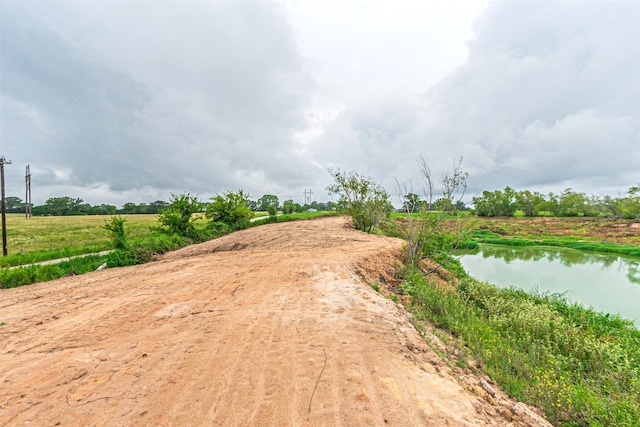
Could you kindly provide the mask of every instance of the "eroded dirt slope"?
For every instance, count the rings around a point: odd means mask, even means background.
[[[147,265],[109,270],[0,292],[0,360],[0,425],[185,426],[189,425],[324,426],[424,426],[549,425],[524,406],[507,400],[498,390],[492,398],[477,387],[462,386],[421,339],[402,308],[376,293],[356,275],[357,265],[380,265],[384,271],[403,244],[399,240],[360,233],[349,228],[343,218],[328,218],[310,221],[269,225],[247,230],[173,253]]]

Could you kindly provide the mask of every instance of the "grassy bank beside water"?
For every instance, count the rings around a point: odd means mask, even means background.
[[[504,390],[517,399],[541,409],[551,422],[559,426],[615,426],[636,427],[640,425],[640,331],[629,321],[567,302],[561,295],[531,294],[515,289],[503,289],[468,277],[463,273],[448,286],[408,266],[399,292],[410,296],[406,307],[414,314],[418,328],[428,328],[446,343],[449,350],[442,356],[461,367],[488,374]],[[471,242],[517,245],[544,245],[640,256],[640,227],[633,221],[581,221],[574,219],[473,219],[470,230]]]
[[[471,239],[478,243],[483,243],[513,246],[546,246],[570,248],[579,250],[612,253],[623,255],[640,256],[640,246],[630,245],[621,245],[608,242],[586,241],[568,237],[546,238],[541,239],[512,237],[503,237],[490,231],[484,230],[477,230],[471,234]]]
[[[455,286],[438,285],[414,271],[409,271],[401,290],[412,297],[408,306],[418,321],[434,325],[448,333],[439,335],[459,356],[453,360],[464,369],[472,360],[475,368],[490,375],[504,390],[517,399],[540,408],[552,423],[562,426],[640,426],[640,332],[631,322],[569,303],[559,295],[531,295],[516,289],[502,289],[466,277]]]

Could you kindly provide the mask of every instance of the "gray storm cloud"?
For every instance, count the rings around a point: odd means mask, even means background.
[[[324,157],[325,151],[322,147],[314,154],[328,162],[346,162],[356,167],[370,168],[367,172],[390,184],[389,176],[408,177],[407,169],[416,169],[414,159],[423,153],[437,169],[446,170],[459,155],[464,157],[463,167],[470,172],[472,185],[476,191],[500,189],[507,185],[517,188],[545,191],[558,191],[567,187],[593,194],[624,191],[640,181],[640,24],[640,4],[633,2],[559,2],[492,2],[476,22],[475,36],[469,43],[469,54],[466,62],[420,96],[411,100],[383,99],[366,106],[346,109],[327,132],[323,144],[338,148],[342,146],[349,155],[343,159]]]
[[[514,3],[493,3],[478,22],[477,36],[470,45],[470,55],[466,64],[427,95],[444,118],[439,130],[442,140],[454,141],[464,153],[469,146],[475,148],[483,162],[477,162],[470,156],[468,164],[482,173],[477,179],[487,186],[498,187],[508,184],[521,187],[573,186],[589,192],[604,191],[617,186],[629,187],[639,180],[638,167],[640,163],[640,79],[640,10],[637,2],[523,2]]]
[[[303,89],[312,86],[302,67],[283,9],[271,3],[183,2],[30,3],[26,5],[2,2],[2,149],[25,163],[40,164],[44,174],[33,177],[41,186],[67,184],[85,188],[100,182],[115,192],[148,187],[166,190],[201,192],[208,195],[260,179],[265,186],[289,185],[305,178],[305,170],[293,167],[294,161],[289,134],[302,124]],[[72,172],[62,179],[46,169],[49,165]]]
[[[325,15],[341,18],[304,27],[288,3],[256,2],[0,2],[0,152],[15,163],[7,168],[9,195],[22,194],[24,165],[32,164],[34,199],[39,204],[47,197],[69,195],[100,204],[167,199],[170,192],[190,191],[207,197],[221,191],[243,188],[256,198],[268,192],[280,195],[281,199],[301,197],[303,188],[313,188],[318,199],[326,199],[327,167],[357,170],[392,188],[394,178],[417,180],[416,157],[426,155],[436,173],[449,169],[454,159],[462,156],[475,191],[509,187],[557,192],[567,187],[594,194],[622,192],[640,181],[640,3],[636,2],[547,1],[490,3],[476,20],[466,59],[436,83],[430,65],[443,75],[444,66],[433,63],[449,45],[430,29],[420,34],[419,18],[433,13],[413,14],[409,3],[402,3],[386,26],[375,26],[376,13],[357,7],[329,13],[336,4],[327,3]],[[403,15],[411,24],[411,31],[402,32]],[[385,31],[393,31],[386,43]]]

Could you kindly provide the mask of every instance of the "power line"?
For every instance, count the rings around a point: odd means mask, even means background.
[[[48,162],[33,161],[33,159],[27,163],[27,161],[19,159],[16,161],[14,157],[14,164],[19,165],[34,165],[46,170],[63,170],[75,174],[94,176],[96,175],[96,170],[91,170],[79,169],[75,167]],[[110,178],[117,177],[125,179],[135,179],[138,175],[134,173],[122,173],[111,170],[108,174]],[[36,169],[36,176],[38,172]]]
[[[312,201],[311,198],[313,193],[311,189],[307,190],[305,189],[303,193],[305,198],[304,205],[310,205]]]

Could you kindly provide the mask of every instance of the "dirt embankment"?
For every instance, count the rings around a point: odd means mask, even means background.
[[[319,220],[261,226],[178,251],[147,265],[103,271],[0,292],[0,364],[0,425],[156,426],[160,425],[353,426],[547,426],[547,422],[523,405],[510,400],[492,384],[470,376],[456,378],[419,336],[402,308],[378,294],[360,278],[362,274],[386,274],[403,241],[355,232],[340,217]]]

